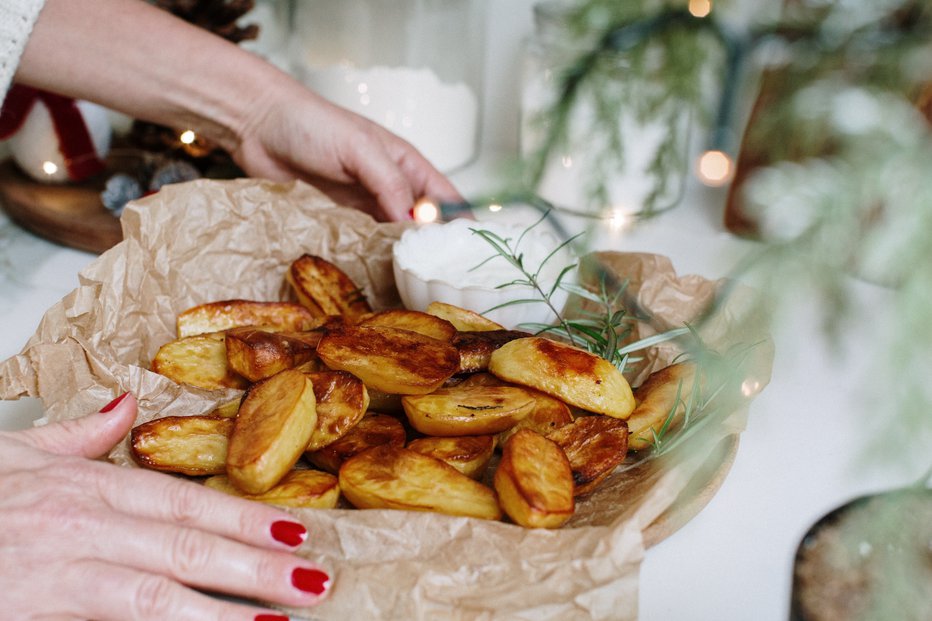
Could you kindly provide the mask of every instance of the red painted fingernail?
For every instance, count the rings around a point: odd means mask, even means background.
[[[321,595],[329,586],[330,577],[322,571],[314,569],[296,568],[292,574],[292,584],[301,591],[308,592],[317,595]]]
[[[98,411],[101,413],[106,413],[111,411],[117,407],[122,400],[126,398],[129,394],[129,391],[121,395],[110,402]]]
[[[270,528],[272,537],[276,540],[289,546],[294,547],[301,545],[307,539],[307,530],[302,524],[290,521],[281,520],[273,523]]]
[[[273,614],[260,614],[256,616],[254,621],[290,621],[289,617],[283,615]]]

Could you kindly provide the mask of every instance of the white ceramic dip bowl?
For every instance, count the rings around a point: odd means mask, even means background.
[[[490,231],[508,240],[516,255],[522,255],[524,268],[533,275],[561,242],[556,236],[546,231],[533,228],[522,236],[525,228],[463,219],[459,219],[446,223],[425,225],[406,231],[393,247],[393,267],[396,284],[403,302],[408,309],[424,311],[432,301],[444,302],[477,312],[511,330],[525,323],[553,323],[557,319],[544,301],[512,305],[490,310],[514,299],[542,299],[536,290],[520,285],[499,286],[513,281],[526,279],[518,269],[498,254],[494,247],[472,230],[477,229]],[[538,277],[544,291],[549,292],[563,268],[576,262],[568,247],[564,247],[545,263]],[[569,294],[559,287],[550,298],[554,307],[562,312]],[[562,277],[565,283],[576,283],[576,269]]]

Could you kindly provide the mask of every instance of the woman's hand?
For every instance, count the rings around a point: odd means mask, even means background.
[[[255,108],[241,132],[238,146],[233,152],[234,159],[249,175],[283,181],[298,178],[310,182],[340,203],[361,209],[383,219],[400,220],[409,218],[409,211],[417,200],[423,197],[454,202],[464,200],[449,180],[439,172],[410,144],[378,125],[351,112],[333,105],[288,78],[281,77],[274,88],[267,89],[264,98],[257,98],[252,104]]]
[[[15,433],[0,433],[0,608],[4,619],[67,619],[179,621],[214,619],[285,621],[284,617],[266,609],[214,599],[193,589],[212,591],[294,606],[312,606],[324,596],[331,580],[321,569],[290,553],[306,539],[306,529],[287,514],[272,507],[235,498],[155,472],[119,467],[93,459],[106,454],[132,428],[137,408],[133,395],[125,394],[98,413],[76,420]]]
[[[338,200],[392,220],[404,220],[417,198],[462,201],[452,184],[408,143],[379,126],[347,110],[332,105],[257,56],[144,2],[120,0],[46,0],[17,69],[16,81],[73,97],[94,101],[138,118],[173,127],[192,129],[228,150],[248,175],[282,181],[299,178],[310,181]]]

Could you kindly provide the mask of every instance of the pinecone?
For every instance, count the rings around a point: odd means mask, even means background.
[[[155,5],[193,24],[216,34],[234,43],[254,39],[258,36],[259,27],[253,23],[242,26],[237,25],[237,21],[254,7],[254,0],[156,0]]]
[[[260,28],[254,24],[239,26],[236,21],[254,8],[254,0],[155,0],[154,5],[186,21],[211,32],[236,44],[242,41],[256,39]],[[167,127],[147,122],[135,120],[128,138],[131,144],[145,151],[165,154],[173,158],[191,162],[207,175],[213,170],[234,170],[235,166],[228,154],[198,136],[194,143],[183,144],[178,141],[180,129]]]

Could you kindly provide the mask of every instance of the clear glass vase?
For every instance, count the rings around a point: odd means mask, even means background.
[[[640,103],[631,104],[631,93],[652,88],[645,78],[631,74],[625,54],[607,51],[601,53],[598,88],[586,83],[577,93],[565,121],[565,136],[554,144],[543,163],[535,192],[559,211],[598,218],[612,218],[618,215],[644,215],[670,209],[681,200],[687,176],[692,120],[673,100],[645,111]],[[587,53],[597,45],[597,40],[573,33],[568,21],[573,5],[565,2],[549,1],[534,5],[535,32],[526,45],[522,76],[520,142],[522,157],[529,162],[540,156],[557,119],[554,113],[565,75]]]
[[[295,74],[307,85],[328,99],[381,124],[412,143],[440,170],[450,172],[470,162],[476,154],[480,117],[484,55],[482,0],[301,0],[295,7],[293,35],[293,65]]]

